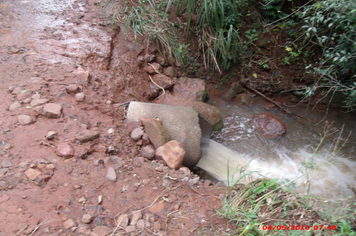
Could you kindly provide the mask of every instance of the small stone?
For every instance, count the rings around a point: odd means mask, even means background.
[[[160,201],[149,208],[149,211],[152,213],[158,213],[164,210],[165,207],[163,199],[162,201]]]
[[[178,169],[181,165],[183,162],[185,155],[185,151],[182,146],[178,141],[174,140],[173,140],[166,143],[160,147],[156,149],[156,153],[155,154],[157,159],[163,159],[171,169]]]
[[[31,98],[27,98],[22,102],[25,104],[29,104],[31,102]]]
[[[63,224],[63,225],[65,229],[69,229],[76,226],[76,223],[73,219],[69,218],[71,219],[67,219]]]
[[[185,167],[180,167],[179,170],[180,171],[184,174],[185,177],[189,177],[191,174],[191,172],[189,168]]]
[[[41,174],[41,171],[35,170],[37,169],[30,168],[26,170],[25,173],[27,177],[31,180],[35,180],[37,177],[38,176]]]
[[[129,222],[129,218],[127,214],[125,214],[120,216],[119,216],[117,220],[117,224],[118,223],[120,227],[126,228],[127,227]]]
[[[149,159],[150,160],[154,158],[155,154],[155,149],[150,145],[146,146],[145,146],[140,149],[141,155],[145,158]]]
[[[154,231],[159,231],[161,229],[161,225],[159,221],[155,221],[153,224],[153,227]]]
[[[111,234],[112,231],[113,230],[106,226],[97,226],[90,235],[91,236],[106,236],[110,234]]]
[[[0,177],[2,177],[8,173],[9,169],[7,168],[3,168],[1,169],[0,170]]]
[[[11,163],[9,160],[7,160],[3,162],[2,167],[6,168],[11,167],[12,164]]]
[[[19,108],[21,107],[21,103],[19,102],[16,102],[12,103],[9,107],[9,111],[14,111]]]
[[[100,136],[100,132],[97,131],[85,130],[81,132],[76,135],[76,139],[79,141],[83,143],[86,142],[92,141],[99,138]]]
[[[167,89],[171,87],[174,83],[172,79],[169,77],[165,75],[159,74],[157,74],[153,76],[153,78],[154,82],[165,89]]]
[[[66,159],[70,158],[74,156],[74,150],[72,146],[68,143],[63,143],[58,145],[57,144],[56,154],[61,157],[64,157]]]
[[[177,70],[173,67],[171,66],[164,69],[164,74],[172,78],[177,77]]]
[[[29,83],[36,84],[43,84],[45,82],[43,78],[39,77],[31,77],[29,81]]]
[[[16,95],[21,93],[22,90],[24,90],[20,87],[15,87],[12,91],[11,93]]]
[[[55,131],[49,131],[45,136],[48,140],[53,140],[57,135],[58,137],[58,133]]]
[[[86,224],[88,224],[93,220],[93,216],[89,214],[84,214],[82,217],[82,222]]]
[[[156,149],[157,148],[161,146],[170,140],[170,136],[167,131],[158,120],[153,119],[148,121],[147,121],[145,125],[145,129],[149,139]]]
[[[65,88],[68,94],[75,93],[77,93],[81,91],[81,89],[78,85],[74,84],[72,84],[65,87]]]
[[[77,93],[75,96],[75,100],[78,102],[83,102],[85,98],[85,94],[83,93]]]
[[[145,221],[142,219],[141,219],[137,221],[136,227],[139,229],[143,230],[145,227]]]
[[[160,74],[162,71],[162,66],[160,64],[156,63],[151,63],[153,64],[147,65],[145,66],[144,69],[147,73],[151,74],[158,73],[156,72],[157,70]]]
[[[47,99],[36,99],[31,101],[31,106],[34,107],[45,104],[46,103],[50,100]]]
[[[131,138],[135,140],[139,140],[142,136],[144,132],[143,131],[141,127],[137,127],[139,128],[134,129],[131,134]]]
[[[36,100],[41,98],[41,94],[35,93],[37,94],[34,94],[30,97],[34,100]]]
[[[52,164],[48,164],[47,166],[46,164],[46,169],[53,170],[55,169],[55,166]]]
[[[114,168],[113,167],[109,167],[108,170],[106,177],[106,179],[110,181],[115,182],[117,181],[117,176]]]
[[[27,115],[20,115],[19,114],[18,119],[19,124],[24,125],[28,125],[34,122],[33,121],[33,120],[31,116]]]
[[[142,216],[142,211],[133,211],[132,213],[132,217],[130,225],[136,225],[138,220],[142,219],[143,215]]]
[[[125,228],[127,229],[125,229],[127,233],[134,232],[136,229],[136,227],[132,225],[129,226]]]
[[[62,111],[62,106],[60,104],[52,103],[48,103],[44,106],[43,110],[44,116],[48,117],[49,118],[60,118]]]

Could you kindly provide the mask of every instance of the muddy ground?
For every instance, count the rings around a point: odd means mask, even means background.
[[[215,214],[226,191],[224,187],[202,180],[188,183],[181,180],[185,177],[197,180],[196,176],[185,169],[174,171],[159,163],[148,161],[139,156],[136,144],[129,136],[132,127],[126,126],[124,103],[132,99],[147,101],[151,92],[147,75],[137,63],[137,55],[146,49],[129,42],[124,42],[119,30],[106,27],[94,0],[56,0],[50,1],[0,0],[0,88],[1,110],[0,133],[0,235],[109,235],[119,233],[123,235],[221,235],[233,226]],[[100,137],[92,141],[80,143],[75,135],[85,130],[100,132]],[[115,168],[117,176],[116,183],[106,178],[109,167]],[[51,141],[44,136],[51,130],[58,134]]]

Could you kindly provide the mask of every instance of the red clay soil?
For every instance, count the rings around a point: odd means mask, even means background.
[[[131,127],[126,126],[124,106],[118,104],[133,99],[147,102],[151,92],[148,76],[137,63],[137,56],[145,49],[124,41],[119,31],[103,25],[104,17],[100,18],[101,8],[97,7],[94,0],[45,1],[1,0],[0,5],[0,96],[1,102],[0,141],[0,235],[113,235],[119,233],[124,235],[221,235],[233,226],[216,215],[215,209],[221,208],[221,199],[227,191],[206,180],[200,180],[186,169],[174,171],[159,163],[148,161],[139,156],[138,147],[130,137]],[[84,130],[99,131],[100,137],[92,141],[80,143],[75,136]],[[49,103],[59,104],[60,109],[44,114],[42,107]],[[106,177],[109,168],[115,170],[117,181],[110,181],[110,176]],[[58,134],[49,141],[45,136],[51,130]],[[123,218],[117,219],[126,214],[130,221]]]

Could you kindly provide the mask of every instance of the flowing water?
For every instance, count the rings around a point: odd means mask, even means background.
[[[296,187],[295,191],[302,195],[309,193],[328,199],[340,199],[348,195],[354,195],[351,188],[356,188],[356,163],[355,148],[356,138],[352,134],[347,138],[350,131],[356,132],[356,125],[353,115],[336,112],[328,115],[324,121],[317,126],[302,124],[285,113],[274,110],[270,112],[280,117],[287,127],[287,133],[280,138],[269,140],[257,134],[249,123],[255,113],[266,112],[261,102],[251,107],[241,106],[220,101],[215,104],[220,108],[224,118],[225,127],[220,131],[213,133],[210,138],[203,139],[202,144],[203,154],[198,166],[218,180],[231,185],[244,173],[253,172],[239,182],[245,184],[259,177],[278,178],[282,181],[289,182]],[[320,133],[315,130],[324,130],[326,119],[329,123],[334,121],[333,127],[337,128],[337,132],[331,135],[338,138],[343,124],[345,125],[338,147],[342,144],[345,145],[339,152],[335,152],[335,144],[332,138],[325,138],[317,152],[314,151],[321,141]],[[323,119],[326,113],[301,109],[293,111],[311,119],[316,123]]]

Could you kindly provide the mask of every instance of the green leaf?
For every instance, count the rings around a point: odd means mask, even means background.
[[[278,178],[273,178],[275,179],[270,179],[266,186],[269,187],[273,186],[274,185],[278,182]]]

